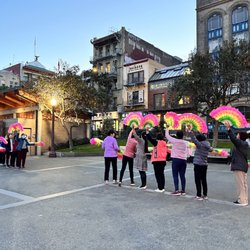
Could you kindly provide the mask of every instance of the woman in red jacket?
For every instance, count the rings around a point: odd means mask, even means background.
[[[147,128],[146,131],[147,139],[152,143],[153,147],[154,145],[151,157],[151,161],[154,167],[154,169],[156,180],[158,185],[158,189],[154,190],[157,192],[164,192],[165,190],[165,179],[164,170],[166,165],[167,151],[167,145],[164,139],[164,137],[162,133],[158,133],[155,140],[152,138],[149,132],[149,128]]]

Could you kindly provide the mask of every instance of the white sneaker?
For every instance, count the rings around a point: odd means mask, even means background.
[[[159,190],[161,189],[156,189],[155,192],[157,192],[161,193],[165,192],[165,189]]]
[[[139,189],[144,190],[148,187],[146,186],[140,186]]]
[[[118,184],[118,181],[117,180],[113,180],[113,184]]]
[[[110,183],[109,182],[107,179],[105,182],[106,185]]]
[[[199,201],[202,201],[204,199],[202,197],[196,196],[195,199]]]
[[[131,186],[135,186],[135,183],[134,182],[129,185]]]

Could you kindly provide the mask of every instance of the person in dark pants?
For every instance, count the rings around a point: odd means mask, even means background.
[[[196,198],[198,200],[208,199],[207,194],[208,189],[207,188],[207,177],[208,157],[208,153],[212,151],[213,149],[210,145],[206,138],[204,134],[200,134],[200,133],[195,136],[193,132],[191,130],[191,126],[187,124],[186,129],[186,130],[191,139],[192,142],[196,145],[196,149],[194,155],[193,161],[194,165],[194,174],[196,187],[197,191]],[[203,190],[203,196],[201,195]]]
[[[15,142],[14,136],[11,132],[9,135],[8,133],[7,139],[6,150],[5,155],[6,153],[6,163],[7,167],[9,167],[13,165],[13,156],[15,148],[14,147],[14,140]]]
[[[184,140],[183,139],[184,134],[182,130],[177,130],[176,135],[177,139],[169,135],[168,125],[165,132],[165,136],[169,142],[170,143],[172,144],[171,156],[172,160],[172,173],[174,182],[175,190],[172,194],[173,195],[185,195],[186,193],[185,189],[186,187],[186,180],[185,175],[187,163],[188,149],[188,142]],[[179,188],[179,175],[180,177],[182,189],[180,191]]]
[[[5,166],[5,153],[6,149],[6,145],[1,139],[0,142],[0,147],[4,149],[2,150],[5,150],[5,151],[1,152],[0,153],[0,164],[3,166]]]
[[[151,161],[154,167],[154,170],[157,183],[158,187],[155,191],[157,192],[161,192],[161,193],[165,191],[165,179],[164,170],[166,165],[167,151],[167,145],[164,139],[164,137],[162,133],[158,133],[155,140],[152,138],[149,132],[149,128],[147,128],[146,131],[146,135],[148,140],[152,143],[153,147],[153,149],[151,157]]]
[[[109,176],[110,164],[112,164],[113,172],[113,184],[118,184],[117,177],[117,154],[120,150],[118,146],[117,141],[115,138],[116,133],[115,132],[114,130],[110,130],[108,133],[108,135],[104,140],[102,144],[102,148],[104,151],[105,167],[104,180],[107,185],[109,181]]]
[[[17,154],[17,167],[20,168],[25,168],[26,157],[28,150],[28,146],[34,146],[35,144],[36,143],[32,143],[28,142],[26,133],[25,135],[23,132],[20,139],[19,134],[17,134],[17,141],[18,143],[16,148]]]
[[[131,184],[129,185],[134,186],[134,181],[133,166],[136,149],[137,142],[134,137],[132,133],[134,132],[131,130],[128,137],[124,153],[123,152],[122,163],[122,167],[120,172],[119,185],[120,186],[121,186],[123,177],[127,164],[129,165],[129,169],[130,177]]]

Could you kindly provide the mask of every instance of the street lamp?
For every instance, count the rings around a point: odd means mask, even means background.
[[[55,117],[54,113],[55,111],[56,101],[53,97],[51,101],[52,111],[52,125],[51,140],[51,149],[49,153],[49,157],[57,157],[55,150],[54,139],[54,127]]]

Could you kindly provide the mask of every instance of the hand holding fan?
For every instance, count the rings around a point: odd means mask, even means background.
[[[230,125],[238,128],[241,127],[247,127],[248,124],[244,115],[237,109],[233,107],[229,106],[221,106],[215,109],[210,112],[210,116],[216,120],[223,123],[226,121],[230,123]]]
[[[124,124],[128,126],[132,127],[133,124],[135,129],[136,128],[140,127],[142,122],[143,118],[142,114],[138,112],[133,112],[129,113],[127,117],[124,120]]]

